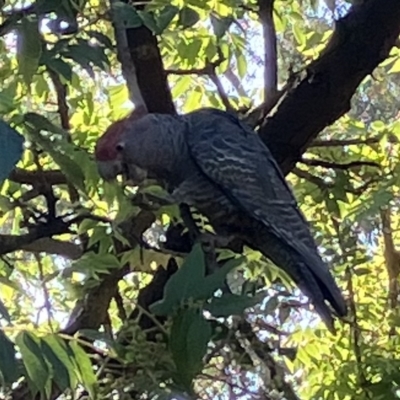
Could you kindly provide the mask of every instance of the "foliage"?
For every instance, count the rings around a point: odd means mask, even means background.
[[[217,270],[210,260],[209,254],[198,245],[184,254],[166,246],[177,235],[184,239],[176,206],[154,204],[154,198],[163,194],[155,185],[130,191],[101,181],[92,157],[96,141],[112,121],[125,116],[132,109],[117,57],[111,15],[127,29],[148,29],[158,37],[160,50],[175,104],[181,113],[208,106],[244,111],[263,102],[263,37],[255,2],[186,0],[178,1],[154,0],[136,9],[128,2],[114,1],[111,14],[109,2],[101,0],[37,0],[20,12],[21,1],[2,1],[1,39],[0,124],[0,316],[0,396],[7,398],[56,398],[63,392],[63,398],[123,399],[134,398],[249,398],[360,399],[397,399],[400,384],[399,343],[399,184],[399,48],[393,48],[389,57],[361,83],[353,99],[351,111],[321,133],[289,176],[301,208],[310,222],[322,255],[333,267],[334,275],[349,301],[350,319],[339,324],[336,337],[330,334],[284,274],[257,253],[246,249],[241,257],[227,251],[217,250]],[[275,0],[274,17],[279,52],[278,65],[278,87],[303,72],[307,63],[318,58],[333,32],[333,16],[345,16],[351,2]],[[25,148],[21,157],[21,139],[15,131],[24,136]]]

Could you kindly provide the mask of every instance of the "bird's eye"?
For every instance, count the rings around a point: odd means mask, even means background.
[[[116,150],[119,152],[123,151],[124,150],[124,146],[123,143],[118,143],[116,146]]]

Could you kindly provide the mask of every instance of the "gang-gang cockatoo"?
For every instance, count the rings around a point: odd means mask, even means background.
[[[126,173],[136,182],[148,174],[168,183],[172,198],[178,203],[193,207],[208,218],[218,236],[233,236],[239,238],[249,247],[259,251],[285,271],[311,300],[315,308],[330,330],[333,330],[333,315],[346,316],[346,303],[327,266],[320,257],[306,221],[298,207],[295,199],[270,151],[255,132],[232,114],[213,109],[203,109],[184,115],[147,114],[138,119],[126,119],[111,125],[97,143],[95,154],[101,176],[106,180],[115,179],[118,174]]]

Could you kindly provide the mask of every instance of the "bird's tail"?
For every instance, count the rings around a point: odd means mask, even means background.
[[[335,333],[334,324],[334,315],[341,317],[347,315],[347,307],[341,292],[331,274],[328,267],[319,256],[316,249],[309,249],[309,252],[305,253],[301,251],[302,249],[292,247],[269,233],[261,235],[259,233],[253,242],[251,247],[256,247],[259,251],[287,273],[299,287],[306,296],[309,297],[316,310],[331,332]]]

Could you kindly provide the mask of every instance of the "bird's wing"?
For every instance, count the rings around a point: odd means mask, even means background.
[[[345,314],[345,308],[337,297],[341,299],[341,295],[327,267],[318,254],[316,246],[309,230],[308,224],[298,208],[296,201],[269,149],[264,145],[258,135],[234,116],[230,114],[216,110],[202,110],[187,115],[188,126],[187,133],[187,139],[191,155],[202,170],[225,194],[229,199],[250,216],[262,222],[273,235],[296,253],[314,276],[330,291],[339,313]]]
[[[290,241],[310,242],[315,246],[308,230],[308,225],[298,208],[294,197],[275,160],[268,149],[262,142],[256,133],[238,120],[235,116],[216,110],[202,110],[188,115],[190,127],[187,139],[192,157],[205,174],[223,190],[225,194],[240,208],[269,227],[276,236],[284,238]],[[304,237],[297,237],[298,233],[303,233]]]

